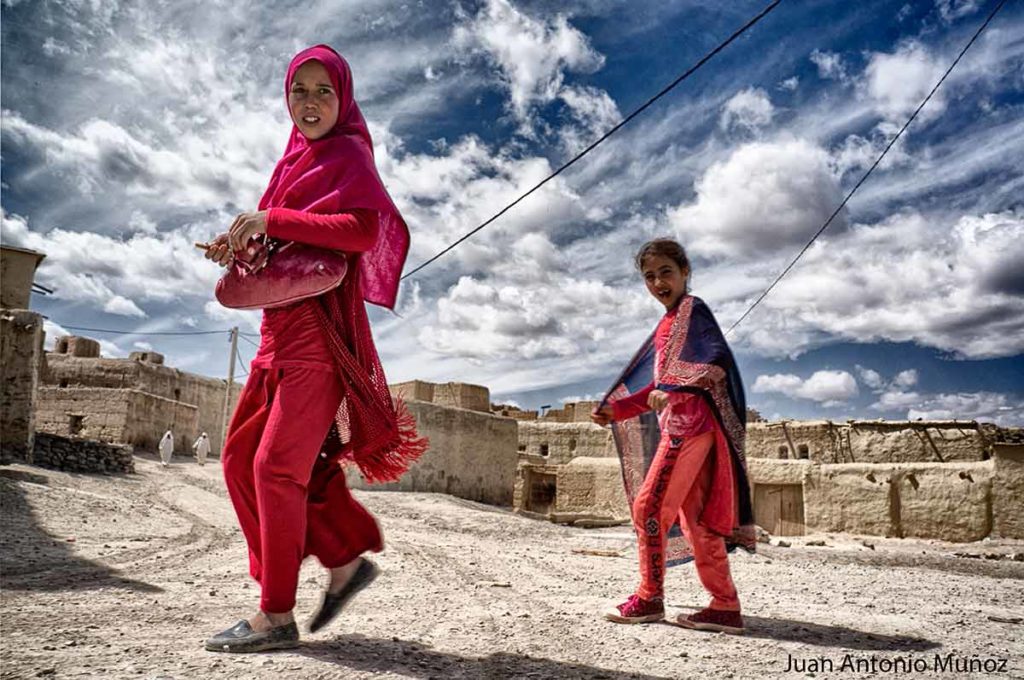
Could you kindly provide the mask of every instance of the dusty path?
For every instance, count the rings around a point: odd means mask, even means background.
[[[956,558],[953,551],[995,554],[1024,553],[1022,542],[960,545],[872,538],[873,551],[852,536],[800,537],[788,549],[769,546],[756,556],[734,556],[733,570],[744,604],[750,632],[742,637],[697,633],[669,625],[622,626],[600,620],[596,612],[630,592],[635,583],[632,541],[626,528],[584,531],[525,519],[506,512],[442,495],[358,492],[358,497],[380,517],[389,546],[377,559],[384,573],[328,630],[308,637],[296,653],[228,657],[203,651],[203,638],[247,615],[257,600],[257,590],[246,576],[245,549],[221,484],[219,465],[177,462],[167,469],[140,457],[137,475],[117,478],[67,474],[23,466],[0,467],[2,579],[0,678],[195,678],[652,678],[873,677],[866,672],[840,670],[847,654],[851,663],[928,663],[927,673],[882,673],[874,677],[1024,677],[1024,563],[1008,560]],[[690,566],[669,571],[670,614],[706,603]],[[317,565],[307,562],[301,579],[297,610],[304,621],[317,605],[323,574]],[[988,673],[935,672],[935,658],[1006,660],[1005,670]],[[624,551],[622,558],[580,554],[573,550]],[[824,539],[828,547],[804,547],[810,539]],[[786,672],[791,662],[804,670]]]

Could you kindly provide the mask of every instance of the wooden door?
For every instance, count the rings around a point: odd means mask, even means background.
[[[773,535],[783,536],[805,535],[805,530],[802,491],[802,485],[794,484],[754,484],[754,514],[756,523]]]

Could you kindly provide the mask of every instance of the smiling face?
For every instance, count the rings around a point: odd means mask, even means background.
[[[686,283],[689,272],[688,268],[681,268],[677,262],[664,255],[650,255],[644,258],[641,269],[647,289],[651,294],[668,309],[672,309],[686,292]]]
[[[332,130],[338,120],[339,112],[339,102],[337,93],[326,68],[318,61],[312,60],[305,63],[295,71],[289,91],[288,101],[290,113],[293,121],[301,133],[309,140],[319,139]]]

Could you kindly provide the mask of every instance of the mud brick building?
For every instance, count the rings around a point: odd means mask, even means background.
[[[176,455],[191,455],[190,445],[204,430],[210,436],[212,454],[219,455],[223,438],[222,421],[227,385],[225,380],[200,376],[164,365],[164,357],[156,352],[134,352],[127,358],[101,357],[99,345],[95,340],[74,336],[57,338],[54,349],[46,354],[46,367],[38,392],[36,426],[39,431],[112,443],[129,444],[142,449],[154,450],[167,428],[174,434]],[[230,397],[230,407],[236,401],[242,385],[236,383]]]

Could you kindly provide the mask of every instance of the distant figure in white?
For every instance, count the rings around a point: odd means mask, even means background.
[[[173,434],[169,428],[165,433],[159,445],[159,450],[161,461],[163,466],[167,466],[172,458],[174,446],[174,441]]]
[[[206,459],[210,451],[210,443],[206,432],[203,432],[200,436],[194,443],[192,448],[195,452],[196,457],[200,466],[205,465]]]

